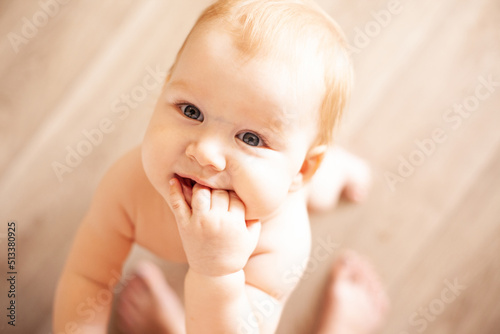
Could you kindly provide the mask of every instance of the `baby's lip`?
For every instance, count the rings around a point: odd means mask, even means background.
[[[215,182],[206,181],[193,175],[186,174],[182,173],[175,173],[174,176],[175,177],[180,181],[180,183],[189,188],[192,189],[196,183],[213,190],[220,190],[231,191],[235,192],[233,188],[227,188],[221,187]]]
[[[175,177],[177,177],[181,183],[192,188],[194,185],[193,181],[194,182],[206,187],[213,189],[217,189],[217,187],[195,176],[184,174],[177,174],[176,172]]]

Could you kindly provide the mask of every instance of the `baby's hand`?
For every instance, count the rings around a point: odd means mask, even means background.
[[[261,225],[259,221],[245,221],[245,206],[233,191],[215,190],[196,184],[193,188],[191,207],[187,204],[178,180],[173,178],[170,182],[170,196],[169,201],[177,222],[184,249],[191,269],[200,274],[212,276],[221,276],[233,273],[243,269],[256,246],[259,238]]]

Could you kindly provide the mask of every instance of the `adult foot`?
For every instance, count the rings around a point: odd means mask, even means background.
[[[167,283],[161,271],[154,265],[150,263],[144,262],[137,266],[135,272],[122,291],[118,299],[117,306],[117,326],[122,333],[131,334],[141,334],[145,333],[158,334],[181,334],[185,333],[185,317],[183,308],[180,301],[175,293]]]
[[[323,309],[323,313],[320,319],[320,326],[317,334],[371,334],[376,332],[383,323],[389,304],[389,300],[382,287],[376,274],[367,261],[356,254],[352,252],[346,252],[334,263]]]
[[[370,169],[366,162],[339,147],[334,147],[328,151],[320,167],[311,181],[308,191],[308,208],[315,211],[325,211],[330,209],[335,206],[341,197],[354,202],[361,202],[367,197],[371,182],[371,176]]]

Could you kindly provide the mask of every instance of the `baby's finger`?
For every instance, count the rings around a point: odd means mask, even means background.
[[[181,186],[179,182],[176,178],[172,178],[169,182],[170,186],[169,200],[169,204],[175,217],[177,222],[182,224],[186,224],[189,220],[190,214],[191,216],[191,211],[183,195]]]
[[[227,191],[225,190],[212,190],[211,203],[211,210],[215,210],[213,209],[224,211],[228,211],[229,203],[229,196]]]
[[[207,212],[210,210],[211,202],[211,193],[210,189],[197,183],[194,185],[193,189],[191,205],[193,209],[193,213],[198,213]]]
[[[233,214],[234,214],[240,219],[244,220],[245,216],[245,207],[243,203],[234,191],[230,191],[229,194],[229,206],[228,210]]]

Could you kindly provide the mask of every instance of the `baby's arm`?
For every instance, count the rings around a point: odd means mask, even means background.
[[[127,179],[126,173],[127,167],[124,158],[111,168],[101,182],[97,190],[90,208],[78,231],[56,291],[53,325],[56,333],[78,332],[75,329],[81,329],[80,333],[106,333],[111,306],[113,288],[120,278],[123,264],[131,248],[133,240],[133,227],[122,205],[123,198],[127,196],[124,191],[124,184]]]
[[[171,185],[170,203],[178,224],[180,234],[190,267],[185,280],[186,327],[188,333],[274,333],[281,314],[282,304],[290,291],[280,296],[273,295],[275,286],[264,281],[265,273],[257,275],[255,266],[251,269],[253,276],[247,277],[249,258],[257,244],[260,232],[260,222],[245,221],[245,209],[243,204],[234,193],[221,190],[214,190],[195,184],[190,209],[183,196],[179,182],[174,179]],[[273,254],[261,254],[251,257],[255,264],[261,262],[260,270],[273,270],[270,260]],[[264,317],[254,311],[257,304],[271,309]]]

